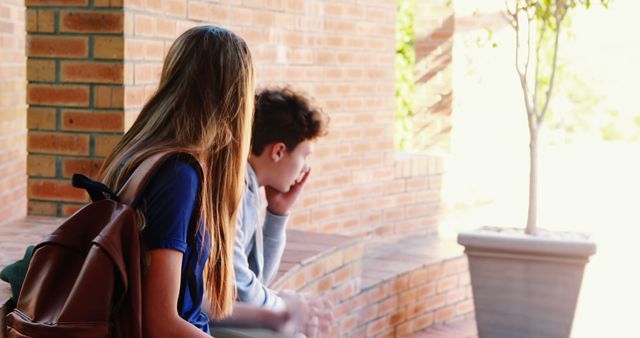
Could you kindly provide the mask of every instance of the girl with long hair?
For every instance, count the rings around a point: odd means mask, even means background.
[[[185,155],[172,156],[161,165],[139,197],[136,207],[143,221],[142,243],[145,248],[146,268],[142,278],[142,316],[144,337],[209,337],[209,317],[220,319],[231,315],[235,294],[233,252],[236,219],[244,184],[245,168],[249,152],[254,103],[253,67],[250,51],[245,42],[231,31],[212,26],[200,26],[188,30],[175,40],[165,59],[158,89],[144,106],[136,120],[107,158],[101,171],[101,180],[116,192],[142,161],[159,152],[172,151]],[[240,325],[249,321],[259,321],[252,326],[268,326],[275,328],[286,324],[287,314],[262,312],[256,309],[233,313]]]

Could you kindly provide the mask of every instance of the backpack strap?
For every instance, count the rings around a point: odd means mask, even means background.
[[[189,255],[187,258],[187,263],[185,271],[183,277],[186,281],[186,283],[181,282],[179,295],[178,302],[178,308],[180,312],[183,307],[184,303],[185,291],[187,285],[189,285],[190,296],[192,300],[196,300],[198,295],[197,292],[198,285],[197,282],[197,278],[191,264],[193,259],[195,258],[195,265],[199,264],[198,258],[195,254],[195,250],[191,250]],[[191,248],[196,248],[196,232],[198,219],[197,216],[194,222],[193,220],[189,226],[187,238],[188,244]]]
[[[123,203],[132,206],[136,204],[138,197],[149,181],[158,167],[166,160],[173,155],[178,153],[174,151],[163,151],[149,157],[140,163],[119,191],[117,195],[118,199]],[[188,258],[187,256],[187,265],[184,277],[188,283],[181,283],[177,309],[181,309],[183,305],[186,285],[189,285],[191,299],[197,299],[197,280],[194,271],[192,271],[190,263],[195,253],[192,249]],[[189,225],[187,237],[187,243],[191,248],[196,248],[196,231],[199,220],[199,209],[195,208]],[[191,154],[193,162],[198,162]],[[202,175],[201,170],[198,169],[199,174]],[[196,264],[198,263],[196,258]]]
[[[146,184],[151,178],[158,167],[175,152],[171,151],[164,151],[153,155],[142,161],[123,185],[117,194],[118,197],[121,202],[130,206],[134,206],[138,196],[144,188]]]
[[[72,186],[77,188],[84,189],[88,192],[92,201],[95,202],[103,200],[109,196],[109,198],[115,201],[119,201],[117,195],[110,190],[106,185],[100,182],[91,179],[81,174],[74,173],[72,177]]]

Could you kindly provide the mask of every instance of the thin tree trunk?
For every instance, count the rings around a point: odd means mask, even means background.
[[[531,235],[535,235],[537,231],[537,192],[538,146],[538,127],[534,122],[534,126],[530,126],[530,167],[529,190],[529,199],[527,223],[525,233]]]

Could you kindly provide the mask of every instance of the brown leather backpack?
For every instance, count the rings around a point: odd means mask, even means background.
[[[6,316],[7,338],[37,338],[60,337],[68,338],[117,337],[142,337],[141,312],[140,224],[136,211],[133,207],[136,198],[159,165],[173,153],[163,152],[154,155],[142,162],[130,177],[116,197],[105,185],[74,174],[73,185],[87,189],[93,201],[68,218],[63,224],[36,246],[15,309]]]

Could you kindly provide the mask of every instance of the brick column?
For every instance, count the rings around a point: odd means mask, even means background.
[[[2,0],[0,4],[0,73],[0,224],[11,221],[24,215],[26,211],[26,176],[24,170],[26,159],[26,139],[25,118],[26,114],[25,95],[25,84],[26,78],[24,45],[25,47],[25,25],[24,0]]]
[[[27,74],[28,132],[27,149],[29,153],[27,162],[29,209],[29,214],[62,216],[72,213],[87,200],[87,194],[69,185],[69,179],[73,173],[79,172],[91,177],[95,177],[103,159],[107,155],[115,140],[124,130],[123,97],[123,45],[124,15],[121,0],[26,0],[27,9]]]

